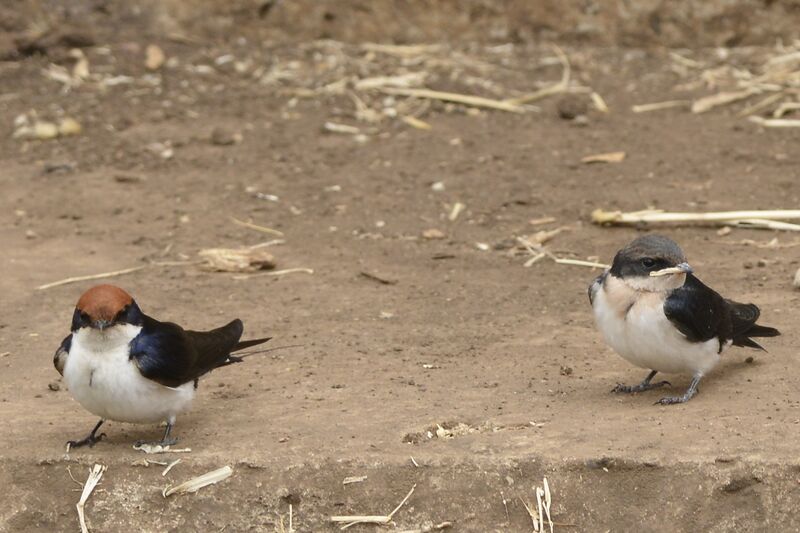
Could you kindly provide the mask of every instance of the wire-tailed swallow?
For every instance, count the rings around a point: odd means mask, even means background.
[[[595,280],[589,288],[589,296],[596,322],[606,341],[616,352],[635,365],[652,371],[639,385],[629,386],[618,384],[612,391],[626,393],[643,391],[670,384],[665,381],[655,383],[651,381],[657,372],[691,374],[693,378],[690,386],[683,396],[662,398],[658,403],[666,405],[687,402],[696,394],[699,381],[719,363],[721,351],[732,345],[764,349],[751,337],[772,337],[781,334],[776,329],[756,324],[761,312],[756,305],[738,303],[724,298],[694,276],[681,248],[671,239],[658,235],[648,235],[635,239],[617,253],[610,268]]]
[[[54,356],[54,364],[74,397],[85,409],[101,418],[87,438],[67,443],[72,447],[94,444],[104,436],[96,433],[106,420],[134,423],[155,423],[166,420],[167,426],[161,444],[167,446],[177,441],[169,435],[178,414],[188,409],[198,384],[198,378],[212,370],[242,360],[230,353],[265,342],[270,338],[239,341],[244,328],[241,320],[237,319],[222,327],[206,332],[185,330],[177,324],[158,321],[144,314],[130,295],[121,288],[111,285],[98,285],[88,290],[80,297],[73,314],[71,332],[63,341]]]

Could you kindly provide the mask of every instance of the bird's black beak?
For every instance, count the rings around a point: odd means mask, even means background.
[[[694,272],[693,271],[692,267],[686,262],[684,262],[679,264],[678,263],[677,268],[682,272],[686,274],[690,274]]]
[[[98,329],[102,331],[107,328],[113,325],[113,321],[107,320],[95,320],[91,322],[90,326],[94,329]]]

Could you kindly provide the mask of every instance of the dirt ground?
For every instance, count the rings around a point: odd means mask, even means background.
[[[591,225],[593,209],[717,210],[791,208],[800,203],[798,129],[766,129],[737,116],[743,103],[697,115],[680,108],[633,114],[631,105],[703,96],[707,87],[674,88],[699,76],[667,51],[566,46],[575,82],[601,94],[611,112],[595,110],[587,93],[545,98],[519,114],[350,91],[351,80],[428,69],[427,87],[497,98],[558,82],[562,69],[549,45],[444,45],[419,52],[424,61],[330,41],[191,40],[141,37],[122,20],[82,50],[92,76],[75,84],[73,41],[53,37],[35,54],[0,62],[0,225],[3,255],[0,282],[0,413],[6,429],[2,434],[0,531],[76,531],[79,485],[95,462],[109,467],[86,507],[92,531],[289,531],[290,505],[294,531],[335,531],[330,515],[388,514],[414,485],[416,491],[394,517],[395,530],[430,531],[448,521],[453,531],[531,531],[526,508],[545,476],[551,488],[553,520],[560,531],[800,531],[800,380],[793,327],[800,318],[800,295],[790,284],[800,259],[792,234],[738,229],[720,236],[714,228],[668,228],[703,280],[727,296],[761,305],[762,321],[785,334],[765,341],[768,354],[732,348],[686,406],[653,406],[664,390],[623,397],[608,393],[617,382],[635,383],[645,376],[605,347],[593,324],[585,289],[600,270],[541,261],[529,266],[513,238],[564,227],[546,246],[561,257],[605,262],[639,230]],[[107,439],[93,448],[64,453],[64,441],[84,435],[96,421],[69,396],[50,361],[68,329],[73,306],[89,281],[40,290],[36,287],[59,279],[135,267],[147,268],[109,280],[130,291],[147,314],[201,330],[241,317],[247,336],[273,335],[276,350],[214,372],[202,380],[192,411],[178,419],[176,435],[192,453],[145,457],[180,462],[166,477],[130,444],[159,436],[159,427],[107,423]],[[231,217],[281,231],[283,242],[269,247],[279,269],[312,269],[278,276],[207,272],[192,264],[201,248],[253,246],[276,237],[233,223]],[[24,121],[59,121],[68,116],[81,123],[81,133],[48,140],[13,138]],[[162,497],[160,489],[224,465],[233,466],[233,477],[193,495]],[[356,112],[359,99],[371,109],[397,108],[431,127],[423,130],[392,116]],[[580,164],[583,156],[618,150],[628,154],[620,164]],[[144,67],[146,45],[156,43],[168,61],[151,72]],[[681,52],[710,65],[722,60],[718,52]],[[690,379],[672,375],[670,393],[682,393]],[[51,63],[66,67],[66,81],[53,80]],[[344,73],[352,77],[344,89],[328,86]],[[347,476],[367,476],[361,483],[342,485]],[[358,129],[335,133],[326,122]],[[351,531],[372,531],[382,526],[356,525]],[[457,202],[466,207],[452,220]]]

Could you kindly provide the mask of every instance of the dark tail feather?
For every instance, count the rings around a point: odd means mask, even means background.
[[[240,341],[232,348],[231,352],[236,352],[246,348],[264,343],[270,340],[273,337],[266,337],[268,338],[252,339],[253,340]],[[229,354],[227,359],[220,364],[219,367],[225,366],[243,361],[243,356],[235,356]]]
[[[767,350],[749,337],[772,337],[779,336],[780,332],[774,328],[755,324],[745,332],[745,334],[733,339],[733,345],[737,346],[755,348],[766,352]]]
[[[247,348],[261,344],[271,340],[272,337],[265,338],[255,339],[243,341],[239,341],[234,347],[231,351],[234,352]]]
[[[740,337],[733,340],[733,345],[743,347],[748,347],[760,350],[765,352],[768,351],[759,344],[751,339],[747,337]]]
[[[772,337],[779,336],[781,333],[776,329],[771,327],[763,326],[756,324],[746,331],[746,335],[749,337]]]

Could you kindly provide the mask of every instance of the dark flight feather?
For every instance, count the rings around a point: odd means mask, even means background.
[[[776,329],[755,324],[761,314],[759,308],[753,304],[743,304],[725,299],[694,276],[689,274],[684,285],[670,293],[664,304],[664,311],[667,317],[690,342],[704,342],[714,338],[719,339],[720,351],[729,340],[735,345],[764,349],[749,337],[776,336],[780,334]]]
[[[72,334],[65,337],[59,347],[55,352],[53,362],[55,367],[59,373],[63,376],[64,368],[69,351],[71,347],[72,338]]]
[[[131,341],[131,359],[134,360],[143,376],[166,386],[175,387],[193,381],[214,369],[228,364],[234,351],[267,341],[263,338],[252,341],[239,341],[243,331],[242,322],[237,319],[222,327],[206,332],[185,330],[176,324],[158,321],[145,315],[142,330],[138,336]]]
[[[593,305],[593,301],[597,290],[602,286],[605,281],[606,277],[608,276],[608,272],[605,272],[599,276],[592,282],[588,288],[588,294],[590,305]]]

